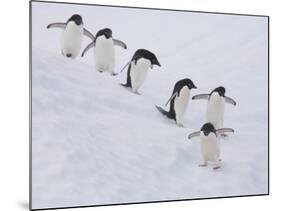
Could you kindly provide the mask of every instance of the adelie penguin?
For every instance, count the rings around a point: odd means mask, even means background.
[[[172,94],[170,98],[167,102],[166,107],[170,101],[170,107],[169,111],[165,111],[162,107],[156,106],[156,107],[160,112],[166,116],[171,119],[174,119],[179,126],[183,127],[182,121],[183,121],[184,114],[188,105],[190,97],[190,93],[192,89],[196,89],[197,88],[194,84],[190,79],[186,78],[179,81],[175,84]]]
[[[225,102],[231,104],[235,106],[237,104],[236,103],[232,98],[225,96],[225,88],[221,86],[216,88],[210,93],[208,94],[202,94],[196,95],[192,97],[192,100],[201,99],[206,99],[208,100],[207,113],[207,121],[212,123],[215,127],[215,128],[219,128],[223,127],[224,113]]]
[[[219,168],[220,168],[220,151],[221,153],[220,146],[220,141],[217,135],[224,134],[227,132],[232,132],[233,134],[234,130],[231,128],[223,128],[215,129],[214,125],[211,123],[206,123],[201,127],[200,131],[195,132],[191,133],[188,137],[188,139],[191,139],[198,136],[200,137],[201,153],[201,161],[199,165],[201,167],[205,167],[207,166],[209,161],[214,162],[214,166],[213,169],[215,170]]]
[[[66,23],[59,22],[55,23],[52,23],[47,26],[48,30],[50,28],[59,28],[63,29],[62,35],[61,38],[61,49],[62,55],[67,57],[70,58],[75,58],[80,53],[82,42],[82,40],[83,34],[92,40],[96,39],[95,38],[93,34],[83,27],[83,21],[81,16],[77,14],[74,14],[68,19]]]
[[[83,57],[87,51],[93,47],[94,47],[94,56],[96,69],[100,72],[104,72],[106,71],[110,73],[112,74],[110,75],[115,75],[114,71],[115,67],[115,45],[119,46],[125,49],[127,49],[127,47],[125,43],[112,37],[112,30],[108,28],[103,28],[105,29],[99,30],[96,34],[96,38],[90,43],[88,45],[83,51],[81,56]]]
[[[132,89],[133,93],[138,94],[139,94],[138,90],[144,82],[148,70],[153,68],[154,65],[161,66],[155,54],[145,49],[138,49],[134,54],[131,60],[125,67],[128,66],[127,75],[127,79],[126,84],[120,84],[126,87],[128,87]]]

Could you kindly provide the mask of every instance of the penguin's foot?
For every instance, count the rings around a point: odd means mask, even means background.
[[[66,57],[71,58],[72,56],[72,54],[68,53],[67,52]]]
[[[99,73],[103,73],[103,71],[102,70],[98,70]]]
[[[209,164],[205,161],[203,161],[197,166],[202,167],[207,167],[208,165]]]
[[[133,91],[134,94],[141,95],[138,91]]]
[[[220,167],[221,166],[217,165],[213,167],[213,170],[216,170],[220,168]]]
[[[184,125],[181,123],[177,123],[178,126],[184,128]]]
[[[115,76],[119,74],[117,73],[111,73],[111,76]]]

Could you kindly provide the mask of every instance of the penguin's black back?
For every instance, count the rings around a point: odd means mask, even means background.
[[[144,58],[150,60],[156,58],[155,54],[154,54],[151,52],[145,49],[138,49],[134,54],[131,60],[132,61],[134,61],[136,63],[140,58]]]
[[[176,120],[176,115],[174,107],[175,100],[175,96],[172,100],[171,98],[170,104],[170,108],[168,113],[167,116],[172,119]]]
[[[127,79],[126,86],[128,87],[132,87],[131,82],[131,78],[130,74],[131,70],[131,65],[130,63],[128,68],[127,75]]]

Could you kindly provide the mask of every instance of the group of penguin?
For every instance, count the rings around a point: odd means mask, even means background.
[[[89,49],[94,48],[94,56],[96,69],[100,72],[108,72],[114,76],[118,73],[114,73],[115,63],[115,56],[114,45],[127,49],[126,43],[112,37],[112,33],[111,29],[107,28],[98,31],[95,36],[84,27],[82,18],[79,14],[74,14],[65,22],[50,23],[46,28],[59,28],[64,29],[61,38],[61,52],[63,56],[75,59],[81,51],[83,34],[91,40],[82,53],[82,58]],[[193,96],[191,100],[197,100],[204,99],[208,100],[207,113],[207,122],[201,127],[200,131],[193,132],[187,137],[190,139],[199,136],[200,140],[202,160],[198,166],[207,166],[209,161],[214,163],[213,170],[220,168],[220,137],[226,136],[226,132],[235,132],[230,128],[223,128],[224,112],[225,103],[229,103],[235,106],[236,102],[231,98],[225,95],[225,88],[221,86],[216,88],[207,94],[201,94]],[[161,66],[155,54],[145,49],[138,49],[134,54],[132,58],[119,73],[121,73],[127,66],[127,80],[125,84],[120,84],[131,89],[134,94],[139,94],[138,90],[145,80],[148,70],[153,68],[154,65]],[[190,97],[191,90],[197,88],[191,80],[187,78],[176,82],[172,94],[165,106],[170,105],[169,112],[158,106],[156,107],[161,113],[170,119],[174,119],[178,126],[183,126],[182,122]]]

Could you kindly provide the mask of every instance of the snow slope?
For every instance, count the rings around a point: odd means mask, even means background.
[[[32,208],[38,208],[93,205],[179,199],[258,194],[267,192],[267,132],[267,22],[266,18],[190,13],[175,13],[171,12],[99,7],[91,7],[57,4],[33,3],[32,84]],[[117,38],[127,42],[128,50],[117,50],[117,71],[128,61],[137,48],[146,48],[155,52],[162,66],[149,72],[147,79],[140,90],[141,96],[135,95],[118,84],[125,81],[126,74],[115,77],[95,71],[91,52],[83,59],[70,60],[61,56],[58,44],[60,31],[52,31],[45,28],[48,23],[67,19],[72,13],[81,13],[88,28],[95,30],[105,27],[111,27]],[[193,94],[210,91],[217,86],[222,85],[226,87],[226,94],[237,101],[237,106],[226,105],[225,126],[234,128],[235,132],[226,140],[222,140],[222,168],[214,172],[211,167],[199,168],[198,163],[200,157],[198,140],[187,141],[187,135],[191,132],[198,130],[205,121],[206,101],[192,101],[189,106],[184,121],[186,128],[177,127],[174,122],[163,117],[155,108],[155,104],[163,106],[171,94],[175,81],[186,77],[190,77],[199,88]],[[145,32],[138,24],[147,27]]]

